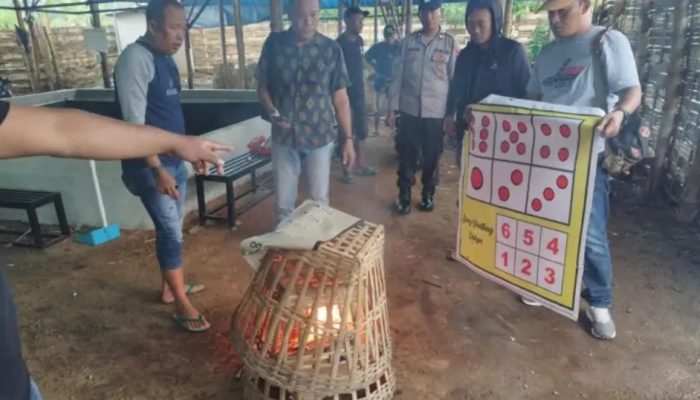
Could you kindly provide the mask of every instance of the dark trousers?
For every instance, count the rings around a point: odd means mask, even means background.
[[[401,198],[410,198],[411,187],[417,167],[418,156],[421,152],[423,159],[422,172],[422,182],[423,186],[422,195],[434,195],[436,187],[439,182],[439,167],[440,157],[443,151],[443,118],[420,118],[408,115],[402,113],[399,125],[399,132],[396,139],[399,157],[398,179],[397,183]]]

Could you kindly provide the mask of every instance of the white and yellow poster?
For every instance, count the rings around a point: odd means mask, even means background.
[[[479,274],[574,320],[578,319],[579,297],[583,267],[585,236],[595,180],[597,153],[594,144],[595,128],[604,114],[600,109],[561,106],[545,103],[510,99],[498,96],[491,96],[474,106],[469,127],[470,133],[465,136],[460,195],[460,226],[458,232],[458,259]]]

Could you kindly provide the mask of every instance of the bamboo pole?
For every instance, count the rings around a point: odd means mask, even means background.
[[[338,5],[337,24],[338,22],[337,29],[337,36],[341,35],[343,31],[343,0],[338,0]]]
[[[41,33],[43,30],[40,24],[37,29],[37,26],[33,24],[32,30],[34,31],[34,40],[37,47],[38,52],[41,57],[41,62],[43,66],[45,73],[47,77],[49,88],[51,91],[55,90],[57,85],[56,80],[55,71],[52,66],[51,57],[49,50],[44,37]],[[36,32],[38,28],[40,32]]]
[[[28,35],[28,48],[22,52],[30,84],[31,91],[35,92],[38,88],[39,83],[38,72],[36,68],[36,61],[33,52],[33,47],[31,43],[31,39]],[[13,0],[13,6],[14,4],[19,29],[23,32],[28,33],[22,13],[20,10],[21,8],[19,0]]]
[[[379,35],[378,32],[378,4],[379,0],[375,0],[374,3],[374,44],[377,44]]]
[[[188,88],[193,90],[194,86],[194,73],[192,57],[191,52],[191,42],[190,31],[189,26],[186,31],[185,44],[185,48],[187,68],[187,72]]]
[[[244,89],[248,89],[247,80],[246,63],[243,28],[242,21],[240,0],[233,0],[234,21],[235,27],[234,25],[238,58],[239,77]]]
[[[404,37],[409,37],[407,36],[411,33],[412,17],[412,1],[410,0],[406,0],[404,5],[405,7],[404,11],[405,21]]]
[[[226,25],[224,11],[224,5],[223,0],[219,0],[219,18],[220,36],[222,51],[222,56],[223,64],[226,65],[227,63],[227,54],[226,31]]]
[[[698,213],[698,208],[700,197],[700,158],[696,155],[687,176],[685,184],[686,189],[679,208],[677,216],[678,220],[685,223],[689,223],[693,221]]]
[[[687,16],[688,0],[676,0],[674,12],[674,21],[671,39],[672,44],[667,77],[665,83],[666,93],[662,113],[662,119],[657,140],[656,155],[651,173],[650,186],[650,194],[657,195],[660,191],[665,163],[670,144],[670,140],[674,129],[679,100],[679,92],[686,45],[685,34],[688,20]],[[697,188],[694,188],[693,196],[697,195]]]
[[[279,32],[283,30],[283,7],[282,0],[270,0],[271,25],[271,32]]]
[[[53,69],[56,80],[56,85],[59,89],[63,88],[63,84],[59,67],[56,59],[55,50],[53,45],[51,28],[50,24],[50,20],[47,14],[43,14],[43,22],[42,31],[45,42],[48,49],[49,56],[51,60],[51,64]]]
[[[109,73],[109,69],[107,61],[107,56],[105,52],[100,52],[99,55],[100,59],[100,63],[103,81],[104,88],[111,88],[111,81]],[[92,26],[97,29],[102,27],[101,26],[98,3],[94,0],[90,0],[89,5],[92,17]]]
[[[652,21],[650,15],[651,1],[644,1],[640,11],[640,16],[642,21],[641,28],[642,32],[638,46],[637,51],[636,64],[641,72],[642,67],[647,59],[648,51],[648,44],[650,29],[652,25]]]
[[[513,8],[513,0],[506,0],[505,5],[504,19],[503,32],[504,37],[510,37],[513,15],[512,16]]]
[[[43,70],[50,91],[54,91],[54,82],[48,66],[48,60],[44,61],[45,55],[37,36],[34,22],[29,11],[29,5],[28,0],[23,1],[25,7],[26,21],[29,34],[28,39],[32,45],[31,47],[35,62],[36,74],[41,78],[41,70]]]

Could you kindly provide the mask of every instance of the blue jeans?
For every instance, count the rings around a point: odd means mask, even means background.
[[[182,248],[183,236],[182,232],[184,200],[186,196],[186,182],[188,173],[184,163],[180,162],[175,164],[162,165],[176,180],[180,199],[175,200],[158,192],[156,186],[156,181],[150,169],[137,169],[123,170],[122,179],[129,192],[140,198],[153,222],[156,232],[156,253],[161,271],[173,270],[182,266]]]
[[[329,204],[329,192],[331,161],[333,149],[333,143],[314,149],[297,149],[272,142],[272,162],[275,185],[275,201],[277,221],[280,222],[291,215],[296,207],[299,177],[303,169],[311,199],[325,204]]]
[[[613,297],[613,286],[612,263],[607,232],[607,223],[609,212],[610,179],[608,173],[599,165],[594,185],[594,190],[587,234],[584,258],[584,267],[583,280],[586,287],[581,296],[593,307],[608,308],[612,305]]]

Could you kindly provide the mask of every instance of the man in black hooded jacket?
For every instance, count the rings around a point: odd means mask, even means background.
[[[461,161],[462,143],[466,128],[465,113],[465,107],[480,101],[491,94],[519,98],[526,98],[527,86],[530,76],[530,69],[526,52],[521,44],[504,36],[502,32],[503,18],[502,9],[499,0],[469,0],[465,16],[465,23],[470,36],[470,41],[457,57],[454,75],[450,85],[447,107],[447,114],[455,117],[458,139],[458,160]]]

